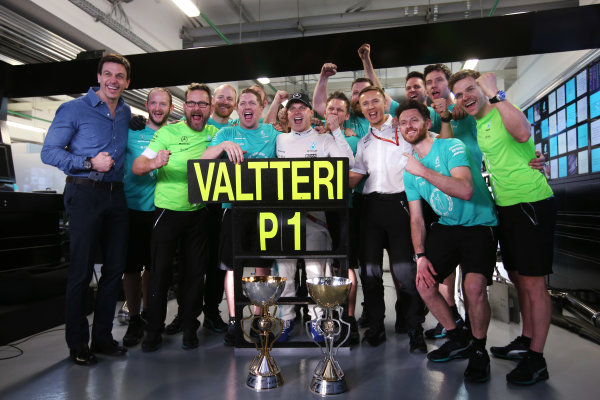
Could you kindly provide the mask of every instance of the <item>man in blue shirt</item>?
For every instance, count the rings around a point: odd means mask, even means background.
[[[413,148],[415,154],[404,153],[408,159],[404,174],[404,183],[410,211],[411,236],[417,260],[416,286],[426,305],[446,330],[448,339],[439,349],[430,352],[427,356],[431,362],[444,362],[458,358],[470,358],[464,374],[466,380],[481,382],[489,380],[489,357],[485,348],[487,331],[491,313],[486,290],[486,285],[491,285],[497,245],[494,231],[497,221],[494,204],[488,189],[481,175],[479,163],[473,160],[462,142],[457,139],[432,139],[428,133],[431,123],[427,107],[416,101],[408,101],[399,106],[397,113],[402,136]],[[464,276],[464,290],[470,318],[473,340],[471,349],[468,334],[458,326],[449,306],[439,290],[439,284],[455,270],[457,264],[461,265]],[[426,234],[420,198],[424,198],[441,218]]]
[[[124,166],[129,122],[131,115],[130,109],[120,96],[130,83],[130,65],[127,59],[119,55],[110,54],[102,57],[98,65],[97,76],[99,87],[90,88],[86,95],[63,104],[58,109],[46,137],[41,153],[41,158],[44,163],[58,167],[67,175],[64,193],[64,204],[69,220],[70,244],[70,260],[66,296],[66,339],[71,358],[77,365],[91,365],[97,362],[93,352],[111,355],[123,355],[127,350],[114,341],[111,333],[118,292],[125,265],[127,247],[128,213],[123,187]],[[96,251],[99,244],[103,258],[102,274],[98,286],[90,350],[88,344],[90,335],[85,310],[85,300],[94,265]]]

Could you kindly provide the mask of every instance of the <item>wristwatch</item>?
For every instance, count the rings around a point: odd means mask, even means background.
[[[493,97],[489,99],[490,103],[492,104],[500,102],[505,100],[506,99],[506,95],[504,91],[500,90],[498,90],[497,94]]]
[[[445,123],[447,123],[451,122],[452,118],[452,114],[450,113],[449,112],[449,116],[445,118],[440,116],[440,120]]]
[[[92,170],[92,166],[91,157],[87,157],[83,162],[83,168],[88,171]]]
[[[416,263],[418,259],[422,257],[426,256],[426,253],[416,253],[413,258]]]

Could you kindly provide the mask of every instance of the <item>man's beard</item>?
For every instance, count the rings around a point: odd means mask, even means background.
[[[167,114],[164,115],[162,119],[162,120],[159,121],[155,120],[152,114],[150,114],[149,117],[152,123],[158,126],[163,126],[167,122],[169,115]]]
[[[354,114],[359,117],[364,117],[361,107],[357,99],[353,101],[351,101],[351,108]]]
[[[193,130],[199,132],[201,132],[204,128],[207,122],[207,119],[203,113],[189,113],[189,115],[186,115],[186,124]],[[195,127],[191,124],[193,124],[192,116],[194,115],[198,115],[202,117],[202,119],[201,126],[197,126]]]
[[[214,111],[217,116],[221,118],[228,118],[233,112],[233,107],[231,107],[227,108],[227,114],[223,114],[220,112],[220,108],[218,102],[215,107]]]

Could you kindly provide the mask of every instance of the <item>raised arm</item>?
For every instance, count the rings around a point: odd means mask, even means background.
[[[279,107],[283,101],[289,99],[289,92],[282,90],[278,90],[275,95],[271,104],[264,119],[263,123],[272,124],[276,123]]]
[[[375,72],[370,56],[370,44],[363,44],[358,50],[359,56],[362,62],[365,75],[367,77],[372,81],[374,85],[382,89],[384,89],[382,85]],[[393,99],[387,94],[385,94],[385,99],[386,103],[385,107],[385,111],[389,113]]]
[[[501,116],[502,122],[506,129],[513,138],[516,141],[520,143],[526,142],[531,137],[530,125],[524,113],[522,112],[511,103],[505,100],[494,104]],[[496,77],[495,73],[489,73],[482,74],[476,81],[481,88],[485,96],[492,99],[498,92]]]
[[[322,67],[320,75],[313,94],[313,109],[318,115],[324,116],[325,114],[327,98],[327,88],[328,78],[336,74],[337,72],[337,66],[332,63],[325,63]]]

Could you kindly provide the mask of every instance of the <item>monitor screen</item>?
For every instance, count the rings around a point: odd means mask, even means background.
[[[16,183],[15,173],[10,145],[0,143],[0,183]]]

